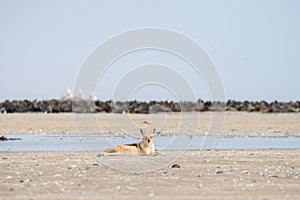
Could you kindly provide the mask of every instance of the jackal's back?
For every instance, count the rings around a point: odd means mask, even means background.
[[[110,148],[106,149],[105,152],[108,153],[126,153],[135,154],[139,154],[139,150],[138,143],[133,143],[135,144],[124,144],[120,145]]]

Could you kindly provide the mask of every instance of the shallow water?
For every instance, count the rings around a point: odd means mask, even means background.
[[[19,138],[22,140],[16,140],[0,141],[0,151],[64,151],[68,152],[87,151],[103,151],[107,148],[119,144],[139,142],[142,139],[138,139],[128,136],[107,136],[102,134],[84,135],[61,135],[57,134],[41,135],[20,134],[16,135],[4,135],[9,138]],[[243,149],[300,149],[300,137],[282,137],[278,138],[266,137],[216,137],[196,136],[192,137],[186,136],[155,136],[155,147],[159,150],[186,150],[209,149],[217,149],[221,150],[230,149],[234,150]]]

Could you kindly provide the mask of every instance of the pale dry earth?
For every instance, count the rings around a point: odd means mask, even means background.
[[[147,129],[155,128],[163,135],[201,135],[210,134],[210,130],[217,130],[211,134],[223,136],[244,136],[248,137],[255,136],[284,137],[291,136],[300,137],[300,113],[284,113],[280,114],[269,113],[265,114],[261,113],[235,112],[220,113],[212,112],[206,112],[200,113],[192,112],[190,113],[162,113],[149,115],[137,114],[108,114],[104,113],[100,114],[75,114],[71,113],[51,114],[36,113],[14,114],[4,114],[0,115],[0,134],[49,134],[54,133],[59,134],[76,133],[80,132],[85,133],[110,133],[117,134],[138,132],[140,127]]]
[[[97,159],[86,152],[79,153],[57,152],[0,152],[1,169],[0,180],[0,199],[300,199],[300,150],[248,150],[246,151],[211,151],[205,156],[196,151],[189,151],[177,160],[159,170],[149,173],[128,173],[111,169],[101,164]],[[181,168],[170,168],[175,162]],[[140,159],[140,156],[130,157],[136,160]]]
[[[181,155],[179,151],[166,152],[162,151],[162,155],[155,157],[145,157],[141,156],[121,157],[116,156],[106,157],[97,157],[98,152],[0,152],[0,199],[300,199],[300,149],[287,149],[285,150],[255,150],[187,151],[177,159],[168,159],[177,154]],[[169,113],[166,118],[166,114],[144,115],[131,115],[129,119],[126,115],[102,114],[93,115],[79,114],[52,114],[28,113],[26,114],[12,114],[0,115],[0,135],[11,134],[48,134],[57,133],[62,134],[75,133],[86,130],[90,132],[119,134],[129,131],[138,131],[138,127],[149,129],[156,127],[162,135],[204,134],[210,130],[210,124],[214,124],[212,117],[213,113],[201,113],[198,121],[198,113],[188,113],[184,122],[179,114]],[[219,136],[267,136],[276,137],[299,136],[300,130],[300,114],[273,114],[230,112],[225,116],[224,126],[220,131]],[[199,122],[199,126],[196,131],[192,129],[185,129],[185,133],[177,131],[181,124],[187,127],[194,127],[193,123]],[[153,159],[155,166],[145,166],[147,159]],[[146,173],[139,173],[148,167],[152,172]],[[105,166],[103,161],[110,161],[111,165]],[[170,168],[174,164],[178,164],[181,168]],[[110,166],[118,166],[118,170],[112,170]],[[220,120],[222,115],[217,115],[214,119]],[[123,171],[130,166],[130,173]],[[0,145],[5,145],[3,140]]]

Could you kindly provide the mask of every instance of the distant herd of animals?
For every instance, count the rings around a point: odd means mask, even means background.
[[[107,113],[140,113],[145,114],[161,112],[189,112],[193,111],[197,112],[214,111],[240,111],[251,112],[274,113],[289,113],[300,112],[300,101],[281,102],[277,101],[270,102],[262,101],[241,101],[229,100],[225,102],[220,102],[204,101],[200,99],[194,102],[186,101],[179,102],[169,101],[148,101],[150,102],[132,101],[121,102],[119,101],[93,101],[77,100],[73,101],[70,99],[52,99],[50,100],[7,100],[3,102],[0,102],[0,113],[40,112],[49,113],[71,112],[84,113],[106,112]]]

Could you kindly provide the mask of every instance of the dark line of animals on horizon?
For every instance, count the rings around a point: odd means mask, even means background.
[[[242,111],[251,112],[274,113],[291,113],[300,112],[300,101],[281,102],[275,101],[271,102],[261,101],[241,101],[229,100],[226,102],[219,102],[204,101],[200,99],[196,102],[186,101],[179,102],[169,101],[151,101],[147,102],[137,101],[128,101],[124,102],[120,101],[102,101],[98,100],[94,101],[90,100],[54,99],[49,100],[7,100],[3,102],[0,102],[0,113],[16,113],[33,112],[56,113],[64,112],[87,113],[98,113],[102,112],[109,113],[137,113],[146,114],[164,112],[191,112],[220,111]]]

